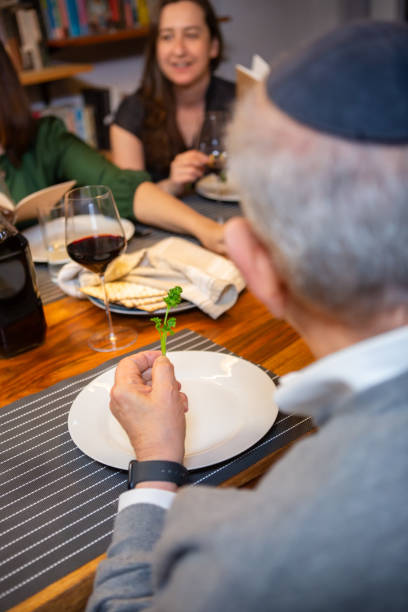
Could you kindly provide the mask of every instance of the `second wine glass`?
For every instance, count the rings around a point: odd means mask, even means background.
[[[107,186],[91,186],[74,188],[65,195],[65,234],[66,246],[69,257],[79,264],[91,271],[98,274],[103,288],[105,309],[108,323],[108,330],[93,334],[87,342],[92,349],[105,352],[118,350],[129,346],[135,342],[137,334],[133,329],[124,327],[113,327],[105,283],[104,274],[109,263],[126,249],[126,237],[112,193]]]
[[[226,159],[227,157],[225,143],[225,131],[229,118],[229,114],[225,111],[208,111],[205,116],[202,128],[199,137],[199,150],[208,155],[210,159],[208,165],[209,171],[212,172],[222,179],[226,166]]]
[[[217,203],[220,204],[222,191],[226,180],[226,174],[227,156],[225,144],[225,131],[229,118],[229,114],[225,111],[208,111],[205,116],[199,139],[199,150],[207,155],[209,159],[207,166],[207,174],[213,174],[214,182],[211,186],[213,191],[217,198]]]

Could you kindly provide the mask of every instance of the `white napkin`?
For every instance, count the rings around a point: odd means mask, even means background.
[[[185,239],[171,237],[163,240],[151,247],[129,254],[121,255],[108,266],[104,277],[107,282],[118,280],[142,284],[167,290],[176,285],[180,285],[183,290],[182,297],[193,303],[210,316],[215,319],[234,305],[240,292],[245,286],[244,280],[233,263],[225,257],[215,254]],[[99,277],[85,270],[75,263],[68,263],[61,270],[58,276],[58,284],[65,293],[80,298],[85,298],[79,287],[99,284]]]

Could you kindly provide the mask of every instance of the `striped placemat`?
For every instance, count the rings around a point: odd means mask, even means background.
[[[63,381],[39,393],[24,398],[0,410],[0,611],[8,609],[101,554],[105,551],[110,541],[119,494],[126,489],[127,475],[122,471],[107,467],[87,457],[73,443],[67,430],[67,419],[70,407],[77,394],[93,379],[117,363],[123,356],[113,359],[90,371]],[[219,484],[311,429],[310,418],[279,413],[277,420],[269,432],[255,446],[236,457],[206,469],[196,470],[190,474],[192,484]],[[231,352],[190,330],[183,330],[168,339],[169,350],[206,350],[231,354]],[[154,343],[143,348],[159,349],[159,343]]]
[[[35,269],[37,284],[40,294],[43,305],[50,303],[65,297],[65,293],[59,288],[57,284],[52,281],[48,269],[47,264],[35,264]]]

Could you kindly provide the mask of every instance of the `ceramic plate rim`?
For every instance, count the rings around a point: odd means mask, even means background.
[[[29,227],[22,231],[22,233],[27,239],[29,243],[32,259],[34,263],[46,263],[48,262],[46,254],[44,247],[40,246],[40,252],[38,253],[33,252],[32,243],[33,238],[30,239],[31,234],[38,234],[35,238],[36,242],[34,246],[38,245],[40,243],[42,245],[41,230],[39,223]],[[129,241],[133,235],[135,231],[135,226],[131,221],[127,219],[121,218],[121,222],[123,226],[126,236],[127,241]],[[63,264],[71,261],[69,257],[62,260],[57,260],[53,263],[58,264]]]
[[[209,175],[207,175],[199,179],[196,183],[196,190],[198,194],[208,199],[216,201],[227,202],[239,202],[240,198],[238,192],[234,193],[226,194],[219,196],[207,190],[205,186],[205,181]]]
[[[119,304],[109,302],[109,308],[112,313],[128,316],[150,316],[159,314],[165,314],[167,308],[161,308],[150,312],[135,308],[127,308]],[[197,307],[193,302],[183,301],[177,306],[172,308],[172,313],[179,313],[191,310]],[[104,310],[105,308],[104,303],[101,299],[86,295],[87,298],[96,306]]]
[[[278,413],[278,408],[274,397],[276,386],[268,374],[258,366],[244,359],[229,354],[211,351],[172,351],[167,354],[173,360],[188,358],[188,363],[199,362],[200,372],[203,367],[203,358],[225,372],[225,367],[236,370],[237,382],[244,386],[248,378],[257,378],[257,385],[246,390],[252,394],[259,391],[261,387],[268,392],[244,407],[247,420],[245,429],[241,428],[235,437],[230,437],[223,442],[201,452],[193,453],[185,457],[185,466],[191,470],[210,466],[232,458],[251,447],[268,431],[275,421]],[[108,400],[105,406],[97,405],[88,398],[100,394],[102,401],[109,396],[109,390],[116,365],[99,375],[81,390],[72,403],[68,417],[68,430],[72,440],[81,451],[94,460],[114,468],[126,470],[130,460],[134,458],[109,437],[107,416]],[[87,411],[82,410],[82,401],[86,401]],[[246,370],[246,376],[242,376],[242,369]],[[92,430],[92,437],[86,434]],[[102,434],[100,439],[94,434]]]

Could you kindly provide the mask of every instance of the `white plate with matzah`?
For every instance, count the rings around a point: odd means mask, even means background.
[[[189,400],[189,409],[186,415],[186,451],[184,463],[188,469],[196,469],[224,461],[248,449],[267,433],[275,421],[278,411],[274,397],[275,386],[272,380],[261,368],[236,356],[206,351],[176,351],[167,353],[175,368],[175,374]],[[115,370],[115,366],[97,377],[80,392],[71,406],[68,419],[68,430],[75,444],[87,455],[100,463],[120,469],[127,470],[129,462],[135,455],[125,432],[110,412],[109,401]]]
[[[161,308],[150,312],[136,308],[127,308],[119,304],[110,302],[109,305],[110,310],[112,313],[128,315],[133,316],[152,316],[158,314],[164,314],[167,308]],[[178,313],[196,308],[196,306],[190,302],[186,301],[182,301],[181,303],[171,309],[171,313]],[[86,297],[96,306],[102,309],[105,309],[104,302],[98,298],[92,297],[87,295]]]
[[[222,181],[215,173],[211,173],[198,180],[195,187],[198,194],[208,199],[227,202],[238,202],[240,198],[238,191],[232,184],[227,181]]]

